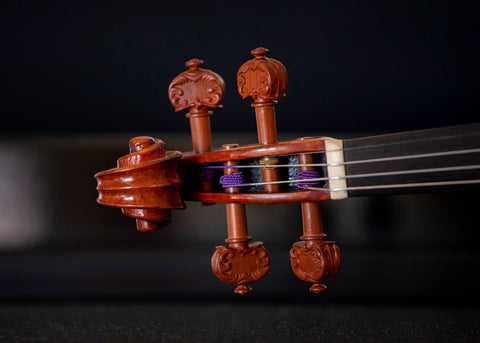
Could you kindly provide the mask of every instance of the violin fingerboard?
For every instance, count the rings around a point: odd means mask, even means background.
[[[349,196],[356,196],[436,191],[445,189],[462,188],[457,182],[464,180],[480,179],[480,169],[476,166],[480,165],[480,124],[467,125],[383,135],[344,141],[344,152],[345,166]],[[433,183],[440,184],[454,180],[453,184],[436,187],[426,186],[410,187],[402,186],[415,183],[424,184]],[[374,174],[375,176],[360,176]],[[389,187],[382,188],[382,184]],[[399,187],[391,186],[399,184]]]

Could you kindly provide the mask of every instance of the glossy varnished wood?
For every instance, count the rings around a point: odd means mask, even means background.
[[[267,193],[263,192],[259,193],[240,193],[232,194],[224,193],[186,192],[184,194],[184,200],[199,201],[211,203],[238,203],[261,204],[291,203],[295,203],[305,201],[322,201],[330,199],[329,191],[326,189],[324,190],[308,190],[272,193]]]
[[[276,100],[285,96],[288,86],[287,72],[285,67],[278,61],[274,59],[265,57],[269,50],[262,47],[258,47],[250,52],[255,58],[243,64],[238,70],[237,77],[238,90],[243,99],[250,98],[254,100],[252,105],[255,109],[258,139],[259,143],[264,145],[269,144],[273,144],[277,142],[277,135],[275,110]],[[266,166],[262,170],[263,178],[265,182],[274,182],[279,180],[279,176],[278,169],[268,166],[276,163],[274,158],[267,158],[263,161]],[[278,184],[265,184],[264,188],[266,192],[279,192],[280,188]]]
[[[256,242],[249,244],[252,238],[248,234],[246,210],[244,203],[238,203],[228,202],[226,205],[227,215],[228,237],[226,241],[229,245],[228,247],[218,246],[215,251],[212,257],[212,269],[215,275],[224,282],[236,285],[235,293],[243,295],[249,293],[252,289],[248,285],[261,279],[267,272],[270,266],[270,260],[267,252],[262,242]],[[227,161],[223,164],[228,167],[224,170],[225,175],[231,175],[238,172],[236,161]],[[227,194],[232,195],[240,191],[240,187],[227,187],[225,190]],[[222,146],[226,150],[236,148],[237,144],[229,144]]]
[[[203,61],[198,59],[191,59],[184,64],[190,69],[181,73],[173,79],[169,87],[169,98],[176,111],[189,110],[187,117],[190,121],[192,140],[194,151],[198,153],[207,152],[211,150],[211,138],[210,117],[213,113],[207,108],[217,108],[222,106],[225,90],[225,85],[221,76],[210,70],[199,68],[203,65]]]
[[[322,283],[334,278],[339,273],[341,265],[340,251],[335,242],[327,242],[323,239],[327,237],[324,233],[320,208],[320,204],[315,201],[303,201],[301,205],[303,228],[303,236],[300,237],[301,241],[294,244],[290,252],[291,267],[297,277],[304,281],[312,283],[310,291],[314,293],[320,293],[328,288]],[[314,161],[311,154],[299,154],[299,164],[312,164]],[[300,171],[311,171],[314,169],[310,166],[301,166]],[[308,141],[308,138],[303,139]]]
[[[184,153],[181,159],[182,163],[194,163],[196,164],[221,162],[229,160],[236,160],[258,158],[272,156],[290,155],[305,152],[320,152],[325,150],[325,141],[326,137],[320,137],[307,140],[295,140],[279,142],[274,144],[258,144],[244,145],[229,149],[215,149],[208,153],[198,153],[188,152]]]
[[[311,190],[289,187],[283,188],[278,184],[268,184],[281,180],[278,165],[280,156],[299,155],[299,163],[313,163],[313,157],[309,154],[325,151],[325,137],[279,142],[277,136],[275,108],[277,100],[285,96],[288,86],[287,71],[281,62],[266,56],[269,50],[261,47],[251,51],[254,58],[242,64],[237,73],[237,87],[242,98],[253,100],[257,127],[258,143],[246,146],[227,144],[220,149],[212,149],[210,118],[213,112],[208,109],[221,107],[225,91],[225,85],[221,76],[210,70],[202,69],[203,61],[194,58],[186,62],[187,70],[182,72],[172,80],[168,90],[170,100],[176,111],[188,110],[187,117],[190,123],[193,151],[183,155],[179,152],[167,152],[162,141],[146,137],[135,138],[131,143],[131,154],[119,159],[117,168],[96,174],[100,203],[120,208],[125,214],[137,219],[137,229],[143,231],[153,231],[160,224],[168,223],[171,219],[169,209],[185,207],[183,200],[199,201],[205,204],[225,203],[227,213],[228,247],[218,246],[212,258],[212,268],[216,276],[223,281],[237,286],[235,292],[242,295],[251,291],[249,284],[262,278],[269,269],[270,262],[267,251],[261,242],[249,243],[251,238],[248,234],[246,204],[268,204],[294,202],[301,202],[304,220],[302,241],[309,250],[298,248],[296,244],[292,250],[292,269],[303,280],[314,283],[312,290],[317,292],[321,282],[336,275],[328,257],[328,252],[312,254],[320,246],[331,246],[330,242],[322,242],[324,237],[318,201],[330,199],[330,192],[326,189]],[[213,173],[203,175],[202,166],[228,166],[224,169],[225,177],[238,172],[235,166],[245,160],[258,159],[264,184],[251,191],[236,186],[228,187],[222,192],[216,191],[215,184],[210,178]],[[319,277],[316,267],[319,263],[323,266]],[[191,175],[192,169],[202,175]],[[187,182],[183,183],[182,176],[187,176]]]
[[[164,225],[171,221],[170,209],[181,209],[185,207],[181,194],[183,181],[178,172],[178,162],[182,154],[177,151],[166,151],[164,142],[158,139],[143,136],[130,139],[130,153],[118,159],[116,168],[110,169],[96,174],[98,197],[97,201],[103,205],[122,208],[123,214],[137,219],[137,230],[146,232],[153,231]]]

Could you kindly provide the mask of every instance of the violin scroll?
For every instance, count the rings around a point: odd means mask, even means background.
[[[129,142],[130,154],[120,157],[117,161],[117,168],[110,169],[96,174],[98,197],[97,201],[103,205],[121,208],[123,213],[137,220],[137,231],[151,232],[171,222],[171,209],[182,209],[186,207],[181,196],[183,181],[178,171],[178,162],[182,154],[177,151],[165,151],[165,144],[162,140],[149,137],[142,136],[133,138]]]

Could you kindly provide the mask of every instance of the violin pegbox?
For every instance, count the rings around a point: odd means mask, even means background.
[[[275,107],[277,100],[285,96],[288,86],[287,69],[277,60],[266,57],[268,49],[258,48],[251,51],[254,58],[244,63],[238,70],[237,83],[239,94],[245,99],[250,98],[255,111],[259,143],[243,146],[236,144],[225,144],[220,148],[212,150],[212,144],[210,123],[211,109],[222,107],[225,91],[225,85],[222,77],[213,71],[201,68],[203,61],[194,58],[186,62],[187,70],[182,72],[173,79],[168,89],[169,98],[176,111],[188,110],[186,116],[189,120],[194,151],[183,154],[177,151],[166,151],[164,141],[149,137],[135,137],[130,142],[130,154],[118,159],[117,167],[96,174],[99,195],[98,202],[104,205],[122,208],[123,213],[136,219],[138,231],[152,231],[171,221],[170,210],[185,208],[184,200],[201,202],[205,204],[224,203],[226,207],[228,236],[226,240],[228,247],[217,246],[211,260],[213,273],[222,281],[236,286],[235,293],[243,295],[251,291],[250,284],[259,280],[269,271],[270,258],[262,242],[250,242],[245,204],[301,203],[303,226],[303,234],[290,251],[291,266],[295,274],[302,280],[312,283],[310,290],[317,293],[327,288],[322,283],[335,277],[341,268],[340,252],[334,241],[325,241],[319,202],[331,198],[331,193],[326,187],[311,187],[325,180],[324,168],[328,163],[338,164],[337,160],[329,161],[329,153],[323,162],[318,161],[318,153],[325,153],[328,138],[302,138],[291,141],[277,142]],[[244,170],[249,171],[244,181]]]

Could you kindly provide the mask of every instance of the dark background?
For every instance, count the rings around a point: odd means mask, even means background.
[[[254,131],[255,125],[248,103],[241,101],[236,89],[236,73],[241,64],[252,57],[248,52],[259,45],[270,49],[270,56],[281,60],[288,69],[290,89],[286,98],[280,102],[278,127],[280,132],[313,129],[318,132],[399,131],[472,122],[478,119],[478,61],[479,57],[477,8],[475,1],[342,1],[338,2],[308,1],[249,2],[227,1],[161,1],[143,2],[67,1],[3,2],[0,21],[2,91],[1,89],[2,132],[46,132],[65,133],[146,130],[183,132],[187,129],[184,117],[173,112],[167,96],[168,83],[184,68],[185,61],[193,57],[204,59],[206,67],[222,75],[228,88],[223,108],[214,115],[213,131]]]
[[[342,247],[343,270],[322,296],[308,295],[308,284],[298,280],[290,270],[288,251],[301,234],[301,218],[298,204],[247,206],[250,235],[266,244],[273,266],[265,278],[253,286],[255,292],[242,299],[232,294],[233,288],[218,281],[210,270],[210,253],[227,238],[225,211],[222,205],[205,207],[189,202],[186,210],[173,213],[173,224],[153,234],[138,234],[133,220],[122,215],[119,210],[96,205],[95,173],[115,166],[116,158],[126,153],[130,136],[149,134],[165,140],[168,149],[191,151],[188,123],[183,113],[174,113],[167,96],[168,85],[191,57],[200,58],[225,79],[227,91],[223,109],[216,109],[211,121],[214,144],[256,142],[255,121],[249,102],[241,100],[236,90],[236,72],[254,47],[264,46],[287,67],[290,87],[286,98],[279,101],[276,118],[280,139],[325,134],[341,138],[459,124],[478,121],[479,97],[478,11],[474,1],[414,1],[177,2],[31,1],[0,4],[0,116],[0,338],[22,341],[41,337],[55,341],[131,341],[201,341],[213,336],[219,341],[244,337],[251,341],[281,341],[329,339],[374,341],[442,341],[478,339],[480,323],[477,274],[480,270],[478,195],[469,191],[355,198],[322,203],[325,232]]]

